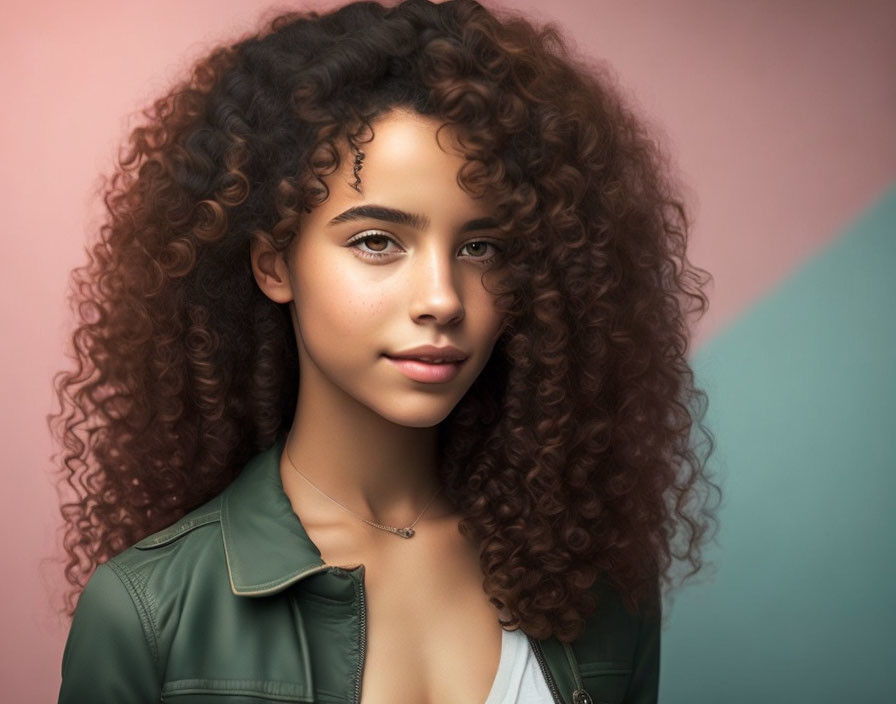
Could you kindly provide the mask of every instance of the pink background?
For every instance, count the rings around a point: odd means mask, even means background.
[[[557,21],[583,54],[611,62],[628,94],[662,134],[676,164],[695,218],[691,259],[714,274],[711,311],[698,329],[698,342],[711,337],[867,207],[896,176],[896,88],[891,76],[896,62],[896,6],[889,2],[786,2],[723,3],[707,1],[578,2],[557,0],[544,9],[533,2],[503,3],[540,19]],[[49,459],[52,450],[44,418],[54,407],[51,374],[68,365],[62,354],[70,319],[65,300],[69,271],[84,261],[84,246],[100,215],[95,196],[99,173],[108,172],[131,115],[160,92],[213,43],[251,30],[268,7],[267,3],[206,0],[129,3],[95,0],[76,4],[58,1],[5,3],[0,36],[0,74],[4,106],[0,113],[0,189],[5,226],[6,269],[0,283],[0,313],[6,334],[0,353],[3,376],[3,425],[7,458],[0,512],[6,578],[0,582],[1,633],[0,682],[6,701],[41,702],[54,700],[66,625],[53,609],[63,584],[56,549],[58,514]]]

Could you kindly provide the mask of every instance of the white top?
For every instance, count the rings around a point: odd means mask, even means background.
[[[509,631],[502,628],[502,643],[500,660],[495,679],[485,704],[551,704],[553,700],[545,679],[528,639],[522,630]]]

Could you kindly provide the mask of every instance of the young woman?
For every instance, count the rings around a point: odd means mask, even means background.
[[[76,369],[56,378],[62,409],[53,423],[63,447],[67,572],[77,604],[63,662],[60,702],[428,702],[434,704],[526,702],[653,702],[658,686],[661,594],[679,563],[696,572],[713,518],[710,481],[691,437],[706,406],[686,361],[689,314],[705,309],[704,278],[686,259],[687,222],[659,151],[604,77],[572,60],[555,30],[490,12],[472,0],[410,0],[395,7],[356,2],[331,13],[282,16],[261,34],[215,50],[147,113],[107,190],[108,217],[88,264],[74,273]]]

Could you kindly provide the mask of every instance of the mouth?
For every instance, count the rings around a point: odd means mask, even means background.
[[[425,383],[445,383],[454,378],[459,372],[466,360],[447,360],[436,358],[428,359],[405,357],[395,357],[388,355],[383,356],[405,376],[414,381]]]

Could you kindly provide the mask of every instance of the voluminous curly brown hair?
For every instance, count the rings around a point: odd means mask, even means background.
[[[54,377],[61,410],[48,418],[60,443],[67,579],[72,586],[68,606],[98,564],[219,493],[252,455],[272,445],[291,426],[299,380],[295,339],[287,308],[268,299],[256,285],[250,268],[249,239],[263,235],[284,251],[298,230],[301,215],[328,196],[321,178],[337,169],[345,148],[370,139],[376,119],[396,107],[410,108],[457,128],[468,157],[459,179],[465,189],[494,196],[508,244],[505,286],[497,302],[509,321],[484,372],[439,429],[444,493],[462,516],[460,531],[480,545],[485,592],[531,636],[574,640],[593,608],[596,579],[613,584],[632,609],[655,601],[659,583],[670,585],[679,562],[693,575],[702,567],[701,549],[715,528],[714,485],[705,470],[713,439],[701,422],[707,406],[686,359],[689,318],[705,311],[707,273],[690,265],[686,256],[688,217],[676,193],[664,154],[621,98],[608,72],[572,57],[554,26],[538,27],[511,13],[497,16],[472,0],[410,0],[392,8],[365,1],[331,12],[282,15],[259,35],[216,49],[194,67],[191,76],[146,110],[104,191],[108,215],[86,264],[73,272],[72,301],[78,317],[73,336],[74,369]]]

